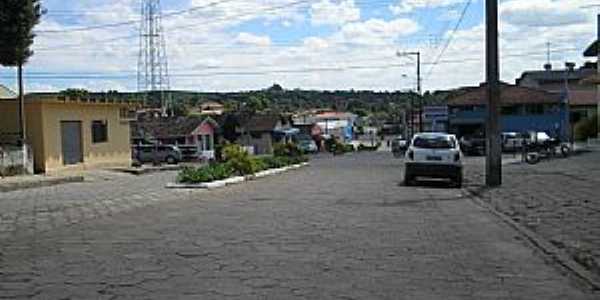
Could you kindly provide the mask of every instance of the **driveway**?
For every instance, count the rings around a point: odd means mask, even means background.
[[[174,191],[162,189],[165,183],[175,177],[174,173],[156,174],[140,177],[124,177],[114,180],[3,194],[0,206],[3,216],[17,214],[16,226],[0,242],[0,298],[57,299],[510,299],[598,299],[575,280],[563,275],[558,267],[549,264],[514,231],[485,210],[473,204],[461,190],[432,187],[405,187],[400,184],[402,177],[401,161],[393,159],[389,153],[366,153],[314,160],[311,167],[278,176],[213,191]]]

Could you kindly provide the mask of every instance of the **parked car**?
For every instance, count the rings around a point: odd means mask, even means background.
[[[133,145],[132,148],[134,161],[135,160],[140,163],[160,162],[161,163],[176,164],[182,161],[183,157],[181,149],[179,147],[172,145]]]
[[[401,136],[399,136],[392,139],[391,144],[392,153],[393,153],[395,157],[399,157],[403,155],[406,151],[408,147],[408,142]]]
[[[513,152],[521,150],[525,144],[529,141],[530,137],[529,133],[508,132],[504,132],[501,136],[502,136],[502,147],[503,151],[509,152]]]
[[[316,153],[318,152],[318,148],[317,145],[314,140],[310,139],[312,140],[302,140],[298,141],[297,145],[300,150],[304,153]]]
[[[417,177],[443,178],[450,179],[455,186],[461,187],[463,179],[462,154],[459,144],[455,136],[443,133],[422,133],[414,136],[408,149],[405,156],[405,185],[412,185]]]
[[[480,134],[473,135],[466,135],[460,138],[460,147],[463,152],[468,155],[485,155],[486,147],[486,141],[484,136]]]

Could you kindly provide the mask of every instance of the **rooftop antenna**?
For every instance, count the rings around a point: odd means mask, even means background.
[[[547,50],[547,54],[546,52],[547,57],[547,61],[545,65],[544,66],[544,70],[549,71],[552,69],[551,58],[551,52],[550,47],[551,49],[551,43],[548,41],[546,44]]]
[[[549,41],[546,43],[547,49],[547,64],[550,64],[550,50],[551,44]]]

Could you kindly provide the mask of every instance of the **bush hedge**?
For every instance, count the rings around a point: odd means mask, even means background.
[[[235,175],[250,175],[262,171],[270,169],[280,168],[308,161],[307,157],[301,156],[292,157],[280,156],[275,156],[253,157],[243,155],[236,157],[240,153],[233,153],[231,149],[229,154],[234,156],[228,156],[228,161],[224,163],[217,163],[198,168],[184,168],[178,175],[177,181],[181,183],[186,183],[193,184],[209,182],[226,179]]]
[[[596,137],[598,132],[598,118],[597,114],[589,118],[582,120],[575,124],[574,131],[575,137],[574,135],[575,140],[580,141],[587,140],[585,139]]]

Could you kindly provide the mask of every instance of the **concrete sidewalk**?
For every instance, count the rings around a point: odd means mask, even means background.
[[[13,191],[27,189],[50,186],[68,183],[80,182],[84,182],[84,177],[80,175],[51,176],[42,175],[33,175],[29,176],[24,176],[6,177],[0,179],[0,193],[10,192]]]
[[[468,188],[479,196],[494,209],[505,215],[524,228],[538,235],[588,271],[596,278],[600,278],[600,151],[586,151],[565,159],[561,158],[545,160],[536,165],[522,164],[509,164],[504,166],[502,187],[493,189],[483,188],[480,184],[483,180],[483,174],[478,170],[471,170]]]

